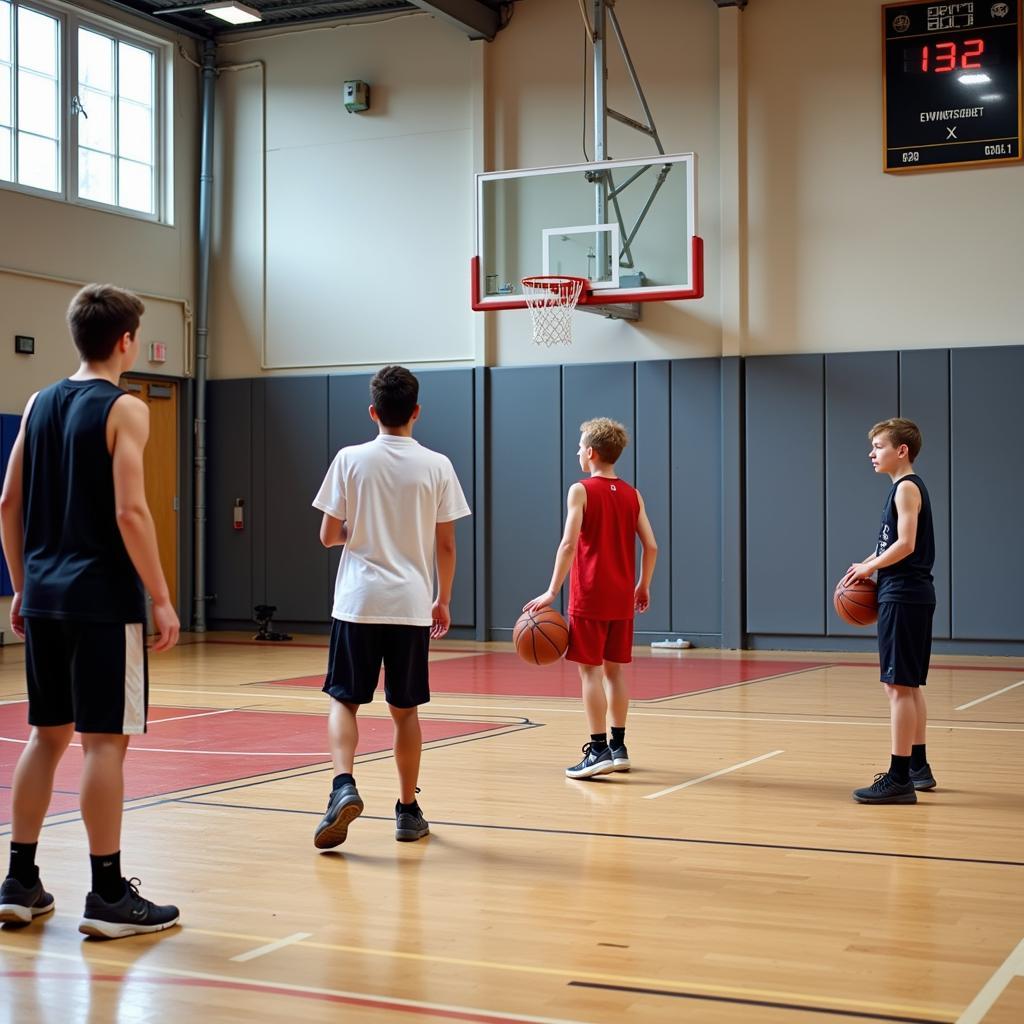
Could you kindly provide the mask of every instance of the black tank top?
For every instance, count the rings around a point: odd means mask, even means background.
[[[23,473],[24,559],[23,616],[37,618],[121,623],[145,622],[145,600],[142,584],[129,558],[117,525],[111,458],[106,442],[106,423],[112,404],[126,393],[106,380],[76,380],[64,379],[38,393],[26,421]]]
[[[898,537],[898,520],[895,500],[898,486],[909,481],[919,489],[922,503],[918,517],[914,551],[897,563],[878,570],[878,600],[914,604],[934,604],[936,600],[932,572],[935,556],[935,543],[929,495],[920,477],[911,474],[894,483],[888,495],[884,506],[876,554],[882,554]]]

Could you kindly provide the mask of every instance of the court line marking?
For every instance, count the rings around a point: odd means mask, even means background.
[[[590,989],[635,994],[650,995],[681,999],[687,999],[789,1010],[862,1019],[882,1020],[896,1024],[947,1024],[948,1018],[898,1016],[873,1012],[863,1012],[818,1006],[756,999],[749,999],[701,994],[693,992],[677,992],[655,989],[576,981],[570,981],[568,986]]]
[[[841,725],[889,728],[887,719],[870,722],[828,719],[792,719],[773,717],[760,717],[753,715],[727,715],[692,712],[665,713],[630,710],[630,717],[674,718],[682,719],[801,724]],[[492,704],[488,705],[444,704],[432,700],[431,705],[434,710],[442,711],[446,709],[480,710],[492,713],[496,710],[536,715],[551,713],[582,715],[586,712],[582,707],[566,708]],[[181,693],[217,696],[238,697],[238,691],[217,691],[170,688],[152,688],[150,692]],[[987,727],[974,725],[940,725],[941,728],[962,731],[1024,732],[1024,728]],[[268,703],[274,700],[323,701],[322,696],[310,697],[299,694],[279,693],[265,695]],[[579,700],[576,698],[562,698],[566,700]]]
[[[1014,977],[1024,975],[1024,940],[1023,938],[1003,963],[995,972],[957,1019],[956,1024],[979,1024],[984,1018]]]
[[[536,826],[517,826],[432,819],[431,825],[488,831],[504,831],[578,837],[602,838],[753,849],[801,853],[817,853],[875,857],[958,864],[970,864],[997,867],[1024,868],[1024,861],[999,860],[846,848],[829,848],[776,843],[761,843],[732,840],[626,833],[607,833],[576,829],[561,829]],[[217,795],[217,793],[181,797],[166,801],[237,810],[321,817],[323,811],[300,808],[271,807],[257,804],[241,804],[204,800],[204,795]],[[393,823],[394,817],[363,814],[361,820]]]
[[[184,720],[225,714],[243,710],[239,708],[227,708],[173,717],[147,720],[147,727],[167,722]],[[151,706],[150,711],[155,710]]]
[[[962,711],[970,708],[1024,685],[1024,678],[1010,685],[957,707],[953,710]]]
[[[743,768],[766,760],[784,753],[784,750],[775,750],[745,761],[716,771],[645,796],[644,799],[651,800],[691,787],[698,784],[733,772]]]
[[[590,971],[580,971],[575,969],[453,957],[353,945],[303,941],[295,945],[315,950],[356,954],[387,959],[501,971],[516,974],[529,974],[568,979],[588,979],[600,982],[612,981],[637,985],[654,985],[685,990],[697,990],[714,995],[727,994],[741,998],[808,1001],[812,998],[805,993],[715,984]],[[141,970],[250,984],[271,988],[287,988],[299,991],[324,992],[334,991],[267,981],[263,982],[139,964],[130,965],[88,956],[87,962]],[[936,1013],[934,1009],[822,995],[813,998],[838,1007],[890,1013]],[[253,934],[230,932],[186,926],[183,934],[197,934],[213,938],[265,942],[270,937]],[[81,958],[40,949],[30,950],[0,945],[0,951],[20,952],[27,956],[49,956],[81,962]],[[493,1011],[468,1011],[486,1014],[513,1021],[548,1022],[548,1018],[501,1014]],[[402,999],[343,993],[361,998],[403,1003]],[[956,1010],[943,1011],[952,1022]],[[412,1006],[438,1006],[408,1001]]]
[[[209,982],[219,986],[255,990],[311,998],[320,998],[359,1005],[417,1013],[432,1013],[450,1018],[487,1023],[496,1021],[521,1022],[525,1024],[581,1024],[577,1021],[476,1009],[468,1007],[310,986],[235,977],[176,968],[166,968],[150,964],[128,963],[89,955],[86,959],[86,965],[95,964],[120,969],[126,975],[118,981],[140,980],[134,975],[151,973],[185,981]],[[18,953],[28,957],[45,957],[74,962],[81,966],[83,961],[82,955],[63,954],[47,950],[26,950],[19,947],[0,944],[0,951]]]
[[[312,937],[312,933],[298,932],[279,940],[266,944],[257,948],[230,958],[231,962],[246,962],[269,954]]]

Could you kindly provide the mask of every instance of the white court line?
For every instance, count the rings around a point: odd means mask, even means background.
[[[1020,686],[1024,685],[1024,678],[1022,680],[957,707],[953,710],[960,711],[965,710],[1012,690]]]
[[[147,726],[151,726],[163,723],[224,714],[242,710],[237,708],[224,709],[159,719],[152,719],[147,722]]]
[[[1015,949],[987,982],[957,1020],[956,1024],[980,1024],[991,1008],[1014,977],[1024,974],[1024,940],[1021,941]]]
[[[646,796],[645,799],[654,799],[695,785],[726,774],[784,753],[784,750],[776,750],[743,762],[657,792]]]
[[[246,962],[268,954],[311,937],[312,933],[297,932],[292,935],[230,958],[234,962]]]
[[[434,1011],[439,1014],[471,1016],[529,1024],[579,1024],[579,1022],[463,1006],[444,1004],[357,992],[193,971],[105,959],[90,955],[85,962],[81,953],[72,955],[37,949],[31,951],[19,946],[0,944],[0,951],[13,953],[28,957],[48,957],[74,963],[86,972],[90,963],[117,968],[136,978],[152,973],[164,976],[202,980],[277,993],[334,997],[340,1001],[354,1001],[384,1008]]]
[[[714,713],[660,713],[635,710],[631,707],[630,716],[641,717],[722,721],[833,725],[870,727],[890,729],[890,724],[887,719],[872,722],[825,719],[762,717],[751,715],[726,715]],[[447,709],[482,710],[490,713],[515,711],[539,716],[545,714],[568,714],[581,715],[585,713],[582,706],[573,708],[539,707],[495,704],[485,705],[443,704],[432,698],[431,711],[442,711]],[[1022,728],[936,724],[936,728],[960,731],[1024,732]],[[238,691],[217,691],[164,688],[151,688],[151,693],[156,692],[238,697]],[[323,694],[315,697],[284,693],[265,696],[266,703],[276,700],[316,701],[323,704]]]

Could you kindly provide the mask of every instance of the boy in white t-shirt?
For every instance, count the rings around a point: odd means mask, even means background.
[[[328,728],[335,773],[326,813],[315,830],[315,847],[332,848],[346,841],[348,826],[364,810],[354,782],[353,767],[358,738],[358,706],[372,701],[383,663],[386,699],[394,722],[394,752],[401,794],[396,806],[396,840],[413,842],[428,834],[429,828],[416,799],[422,740],[417,707],[429,701],[428,640],[443,636],[450,627],[449,605],[456,564],[455,521],[471,513],[449,458],[418,445],[411,433],[419,414],[417,377],[401,366],[386,366],[371,379],[369,416],[379,426],[376,440],[339,450],[312,505],[324,513],[319,535],[325,547],[344,545],[336,582],[328,670],[323,690],[332,697]],[[433,569],[436,553],[438,593],[433,599]]]

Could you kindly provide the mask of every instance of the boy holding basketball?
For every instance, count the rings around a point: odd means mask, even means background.
[[[877,775],[872,785],[853,791],[854,800],[864,803],[915,803],[917,790],[932,790],[936,784],[926,757],[927,711],[922,687],[926,684],[930,655],[935,596],[932,573],[935,548],[930,499],[923,482],[912,466],[923,444],[920,430],[910,419],[894,418],[878,423],[869,430],[870,456],[875,472],[888,474],[893,483],[884,505],[877,547],[870,557],[849,567],[842,584],[870,578],[877,570],[878,625],[877,630],[881,677],[890,701],[892,751],[889,771]]]
[[[109,285],[90,285],[79,291],[68,311],[68,324],[82,363],[75,374],[34,394],[27,403],[8,466],[0,504],[3,548],[15,592],[11,608],[11,628],[24,639],[30,736],[14,771],[10,869],[0,891],[0,921],[23,925],[54,909],[54,898],[44,890],[34,858],[52,793],[55,771],[77,730],[84,756],[80,788],[81,812],[88,838],[93,880],[78,930],[93,937],[116,938],[168,929],[178,921],[177,907],[156,905],[138,895],[138,880],[121,877],[120,854],[124,760],[131,734],[145,733],[148,690],[145,644],[145,585],[153,598],[153,618],[159,636],[152,649],[163,652],[177,643],[179,623],[159,559],[155,529],[145,496],[143,456],[149,433],[148,406],[118,387],[119,377],[132,368],[139,350],[138,330],[144,306],[135,295]]]
[[[568,778],[583,779],[631,768],[624,737],[629,697],[621,666],[632,661],[633,620],[635,611],[645,612],[649,604],[649,592],[657,555],[657,544],[639,492],[616,476],[614,466],[629,440],[623,425],[604,417],[582,423],[578,454],[581,469],[589,477],[570,486],[567,498],[567,517],[548,590],[523,606],[525,611],[536,611],[553,604],[571,567],[568,660],[578,663],[590,736],[580,762],[565,769]],[[641,577],[634,585],[636,537],[642,546]]]
[[[375,440],[339,450],[312,505],[323,513],[320,535],[324,547],[344,546],[336,580],[328,669],[323,689],[331,698],[328,731],[335,772],[326,812],[315,830],[314,845],[322,850],[343,844],[350,824],[364,809],[353,775],[358,735],[357,713],[360,705],[371,703],[383,663],[386,701],[394,724],[394,753],[401,791],[395,808],[397,841],[415,841],[430,833],[416,798],[422,743],[418,706],[429,701],[428,640],[443,636],[450,627],[449,606],[456,564],[455,521],[471,514],[449,458],[419,445],[411,435],[420,412],[417,377],[401,366],[385,366],[371,380],[369,417],[379,426]],[[438,578],[437,596],[432,601],[435,552]]]

